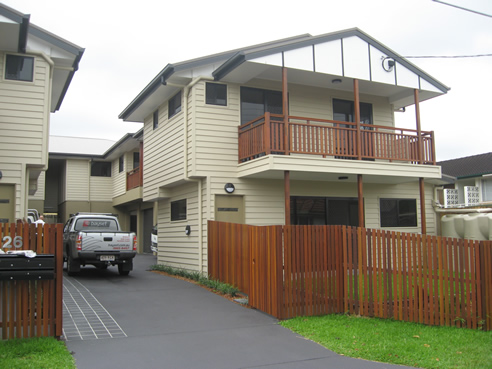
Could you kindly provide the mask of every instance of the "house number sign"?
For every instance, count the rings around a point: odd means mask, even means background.
[[[6,236],[2,238],[2,249],[11,249],[12,247],[17,248],[17,249],[22,248],[23,243],[22,236],[16,236],[13,238],[10,236]]]

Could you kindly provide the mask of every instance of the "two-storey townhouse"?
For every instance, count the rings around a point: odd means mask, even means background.
[[[436,217],[432,207],[433,185],[441,180],[441,168],[435,164],[434,133],[421,130],[419,102],[447,93],[447,87],[387,47],[357,28],[318,36],[303,35],[168,65],[152,80],[120,114],[120,119],[144,123],[143,200],[158,203],[159,263],[206,272],[207,264],[207,220],[215,220],[258,225],[281,224],[343,224],[432,234],[436,232]],[[411,129],[395,127],[395,112],[411,105],[416,105],[415,127]]]
[[[81,212],[100,212],[117,214],[123,229],[135,232],[138,238],[138,252],[150,252],[150,236],[154,221],[154,204],[142,202],[142,178],[141,173],[142,129],[134,134],[127,134],[116,142],[104,139],[76,137],[50,136],[49,167],[46,173],[46,180],[44,186],[44,213],[53,216],[53,220],[63,223],[69,218],[70,214]],[[29,203],[36,200],[32,198]]]
[[[59,110],[65,95],[74,75],[78,68],[84,49],[65,40],[31,23],[30,17],[0,3],[0,222],[12,222],[18,219],[26,218],[28,205],[28,196],[43,192],[42,183],[48,163],[48,143],[50,114]],[[39,211],[43,210],[42,198],[37,198],[34,204]]]

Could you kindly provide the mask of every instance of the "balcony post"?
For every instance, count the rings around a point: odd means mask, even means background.
[[[288,89],[287,68],[283,66],[282,71],[282,103],[284,123],[284,139],[285,155],[290,155],[290,136],[289,127],[288,104]]]
[[[419,93],[418,89],[414,89],[415,110],[416,114],[416,126],[418,139],[417,143],[418,157],[418,163],[421,164],[423,163],[422,142],[421,123],[420,116],[419,97]]]
[[[426,233],[426,221],[425,200],[425,189],[424,178],[420,177],[419,180],[420,201],[421,219],[421,232],[424,236]]]
[[[356,141],[357,159],[360,160],[362,159],[361,137],[360,124],[360,105],[359,90],[359,86],[358,79],[354,79],[353,83],[354,89],[354,118],[356,125]]]
[[[290,215],[291,211],[290,206],[290,171],[284,171],[284,189],[285,209],[285,225],[291,225]]]
[[[266,112],[265,114],[264,129],[263,137],[264,143],[265,155],[270,155],[271,153],[271,138],[270,117],[270,112]]]

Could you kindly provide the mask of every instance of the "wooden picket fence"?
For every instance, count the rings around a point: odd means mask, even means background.
[[[212,277],[234,285],[249,296],[249,305],[281,319],[295,317],[339,313],[346,313],[421,323],[430,325],[463,326],[468,328],[492,330],[492,242],[454,239],[433,236],[341,226],[253,226],[209,221],[208,226],[208,272]]]
[[[15,250],[31,250],[42,256],[54,255],[54,279],[46,279],[36,277],[39,279],[9,280],[5,278],[9,272],[2,271],[2,278],[0,282],[0,324],[1,338],[6,339],[48,336],[59,338],[62,334],[62,321],[63,267],[63,224],[48,224],[37,226],[33,224],[21,223],[0,223],[0,239],[2,251]],[[35,271],[29,270],[29,274],[35,275]],[[5,257],[2,261],[5,266]]]

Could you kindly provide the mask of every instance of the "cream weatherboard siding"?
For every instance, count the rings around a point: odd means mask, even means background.
[[[51,93],[50,74],[50,66],[43,58],[29,54],[25,55],[34,57],[34,75],[33,82],[15,81],[4,79],[5,53],[0,52],[0,165],[3,174],[2,183],[15,184],[16,191],[15,200],[15,218],[24,218],[27,207],[29,182],[28,175],[28,168],[31,167],[40,170],[46,169],[47,161],[47,145],[49,126],[49,97]]]
[[[172,188],[172,196],[158,202],[158,215],[157,220],[159,227],[159,245],[158,262],[175,267],[193,270],[199,270],[199,250],[198,213],[199,209],[198,198],[198,182],[191,182],[184,185]],[[187,216],[185,220],[171,221],[171,202],[186,199],[187,205]],[[191,228],[191,233],[189,236],[185,235],[185,229],[188,224]]]
[[[66,165],[66,190],[65,201],[88,201],[89,197],[89,193],[90,185],[89,187],[90,171],[90,162],[86,160],[67,160]]]
[[[119,158],[118,158],[114,160],[113,159],[111,172],[112,174],[112,182],[113,188],[112,197],[116,197],[122,195],[126,193],[126,171],[119,172]],[[125,164],[127,161],[125,157],[125,159]]]
[[[91,176],[89,180],[90,184],[89,201],[94,202],[112,202],[112,179],[109,177],[105,177]]]
[[[143,201],[150,201],[159,198],[159,187],[172,185],[184,177],[183,168],[184,153],[183,128],[183,111],[179,112],[168,120],[168,113],[167,102],[159,107],[159,126],[154,131],[153,126],[152,114],[144,122],[144,171],[143,175],[144,179],[144,186]]]

